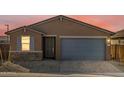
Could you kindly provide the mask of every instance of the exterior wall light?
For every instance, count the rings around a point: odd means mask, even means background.
[[[111,39],[109,38],[107,38],[107,45],[110,46],[111,44]]]
[[[109,37],[107,40],[107,43],[110,43],[111,41]]]

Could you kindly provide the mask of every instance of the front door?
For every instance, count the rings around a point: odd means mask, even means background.
[[[54,59],[55,57],[55,37],[44,37],[44,45],[43,43],[44,49],[43,48],[44,51],[44,58],[50,58]]]

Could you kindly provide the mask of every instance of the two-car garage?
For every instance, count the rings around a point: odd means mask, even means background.
[[[61,38],[61,59],[64,60],[105,60],[106,50],[106,38]]]

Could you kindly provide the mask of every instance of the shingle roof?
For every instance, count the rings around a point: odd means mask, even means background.
[[[29,24],[29,28],[31,26],[39,25],[37,24],[42,24],[52,21],[56,19],[61,18],[68,19],[66,20],[72,21],[76,23],[81,25],[85,25],[94,29],[96,29],[103,32],[111,34],[111,35],[115,33],[114,32],[107,30],[103,28],[98,27],[84,22],[71,18],[63,15],[59,15],[54,17],[38,22],[30,25]]]
[[[122,30],[121,30],[117,32],[115,32],[117,33],[112,36],[110,37],[115,38],[124,38],[124,29]]]
[[[45,20],[29,25],[25,27],[27,27],[36,31],[44,33],[45,32],[36,30],[33,28],[31,27],[39,24],[43,24],[54,20],[57,18],[65,18],[66,19],[74,22],[81,25],[85,25],[94,29],[96,29],[103,32],[111,34],[111,35],[115,33],[108,30],[95,26],[81,21],[68,17],[67,16],[59,15],[60,16],[56,16]],[[13,33],[13,31],[24,27],[25,26],[21,27],[11,30],[10,31],[5,33],[6,34],[10,33],[12,31]]]

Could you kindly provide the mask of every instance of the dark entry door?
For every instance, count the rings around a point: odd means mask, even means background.
[[[44,57],[47,58],[55,58],[55,37],[44,37]]]

